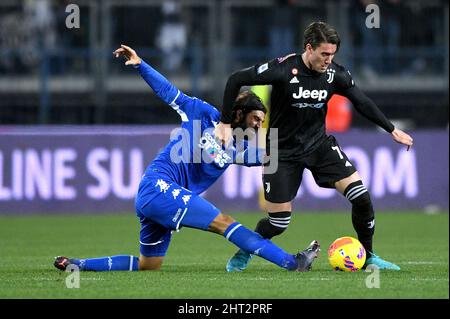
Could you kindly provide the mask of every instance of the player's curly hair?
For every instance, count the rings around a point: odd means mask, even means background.
[[[237,97],[234,103],[233,108],[233,113],[232,115],[234,119],[235,115],[235,114],[237,110],[242,110],[244,114],[245,115],[250,112],[255,110],[259,110],[267,114],[267,110],[258,95],[250,91],[246,90],[246,91],[241,92]]]
[[[304,41],[303,45],[305,50],[308,43],[315,49],[322,43],[329,43],[337,45],[336,53],[339,49],[340,45],[340,38],[336,30],[325,22],[318,21],[312,23],[305,29],[304,34]]]

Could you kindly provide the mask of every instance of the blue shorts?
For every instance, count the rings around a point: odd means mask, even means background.
[[[190,190],[184,188],[164,177],[154,176],[145,176],[140,184],[138,194],[136,198],[136,212],[141,224],[140,241],[140,250],[141,254],[148,257],[159,256],[164,256],[168,248],[171,238],[172,231],[179,231],[183,226],[197,229],[207,230],[212,221],[220,214],[220,210],[197,194],[193,194]]]

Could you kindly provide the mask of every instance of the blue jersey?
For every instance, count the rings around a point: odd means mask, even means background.
[[[214,128],[219,122],[220,116],[219,111],[211,105],[199,99],[185,95],[154,69],[143,61],[136,67],[144,79],[159,97],[173,108],[181,117],[181,128],[171,134],[170,141],[147,168],[140,184],[136,198],[136,212],[141,224],[140,241],[140,250],[141,254],[148,257],[155,256],[164,256],[171,240],[172,231],[185,227],[207,230],[212,221],[216,218],[221,211],[199,195],[208,188],[221,176],[228,166],[234,163],[250,166],[261,165],[260,156],[264,154],[264,150],[260,150],[255,147],[250,147],[246,141],[236,143],[225,149],[215,141]]]
[[[261,158],[265,151],[251,147],[244,141],[237,145],[235,143],[225,150],[214,138],[214,127],[220,122],[220,112],[213,106],[208,103],[197,98],[188,96],[178,89],[163,76],[143,61],[136,67],[144,79],[159,97],[173,108],[181,117],[181,128],[171,136],[171,140],[146,169],[145,176],[153,176],[158,175],[190,190],[195,194],[200,194],[212,185],[223,173],[228,166],[234,163],[249,166],[261,166]]]

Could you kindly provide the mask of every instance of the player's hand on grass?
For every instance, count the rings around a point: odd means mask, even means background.
[[[220,122],[215,128],[214,133],[216,140],[227,147],[231,141],[232,137],[232,132],[231,125]]]
[[[124,65],[137,65],[141,63],[141,59],[133,49],[125,45],[121,44],[120,48],[116,49],[113,53],[116,58],[118,58],[122,56],[126,58],[127,60]]]
[[[391,133],[393,137],[394,141],[395,141],[398,143],[403,144],[407,146],[407,151],[413,144],[413,139],[411,136],[399,129],[395,128],[393,132]]]

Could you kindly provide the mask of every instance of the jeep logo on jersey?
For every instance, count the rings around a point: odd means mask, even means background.
[[[306,98],[316,99],[319,101],[323,100],[327,97],[328,93],[327,90],[304,90],[303,87],[299,87],[298,95],[297,93],[293,93],[293,98],[298,99],[303,98],[308,99]]]

